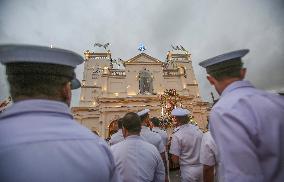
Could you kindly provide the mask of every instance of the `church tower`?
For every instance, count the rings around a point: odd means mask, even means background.
[[[176,72],[175,74],[180,76],[179,82],[181,87],[180,89],[183,95],[198,97],[200,96],[199,93],[198,85],[195,76],[194,71],[192,66],[191,55],[188,51],[172,50],[173,51],[168,51],[166,58],[166,69],[163,70],[165,71],[167,75],[167,70],[172,72]]]
[[[83,107],[95,107],[97,104],[97,100],[95,99],[102,95],[103,95],[107,88],[107,85],[105,81],[104,83],[104,79],[103,75],[108,73],[109,68],[111,65],[111,55],[110,51],[103,53],[97,53],[91,52],[88,50],[84,52],[85,58],[84,70],[82,83],[80,101],[80,106]]]

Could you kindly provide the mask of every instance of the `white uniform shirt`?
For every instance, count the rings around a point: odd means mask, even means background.
[[[165,172],[164,165],[159,152],[153,145],[143,140],[140,136],[133,135],[126,138],[126,139],[110,147],[113,153],[116,166],[119,170],[123,181],[134,182],[148,182],[152,181],[159,182],[165,182]]]
[[[112,154],[106,142],[97,136],[74,120],[67,105],[61,102],[45,100],[26,100],[15,103],[0,115],[0,177],[1,181],[10,182],[34,182],[38,181],[43,182],[60,182],[65,181],[72,182],[111,181],[120,181],[114,162]]]
[[[201,180],[202,176],[202,166],[199,161],[200,149],[202,138],[202,133],[199,129],[194,126],[190,124],[185,124],[175,129],[175,133],[173,133],[172,138],[171,144],[170,148],[169,153],[179,156],[179,160],[181,175],[181,180],[184,181],[197,181]]]
[[[279,95],[269,93],[256,89],[247,81],[235,81],[228,86],[223,92],[218,102],[214,105],[210,115],[210,130],[218,148],[220,155],[220,161],[222,165],[219,169],[221,177],[225,178],[221,181],[254,181],[261,182],[263,181],[284,182],[284,97]]]
[[[165,149],[161,136],[157,133],[152,132],[148,127],[144,126],[143,125],[141,131],[140,135],[144,140],[152,144],[158,149],[159,153],[161,153],[165,152]]]
[[[190,124],[184,124],[176,129],[175,131],[176,131],[172,136],[171,146],[169,152],[174,155],[179,156],[180,161],[180,165],[193,165],[200,164],[199,159],[201,140],[202,142],[202,132],[194,126]]]
[[[120,142],[124,140],[124,135],[123,137],[122,129],[119,129],[117,132],[112,135],[110,140],[109,143],[111,145],[113,145]]]
[[[218,154],[217,151],[217,147],[210,133],[210,130],[203,134],[203,135],[200,152],[200,163],[202,163],[204,165],[211,166],[215,166],[215,181],[218,181],[217,175],[218,173],[218,162],[217,158]]]
[[[217,164],[217,159],[216,161],[217,153],[217,148],[215,143],[210,133],[210,131],[207,132],[203,134],[203,135],[200,152],[200,163],[204,164],[205,165],[212,166]]]
[[[152,132],[154,132],[158,133],[161,137],[163,141],[163,144],[166,146],[168,142],[168,136],[166,132],[166,131],[163,130],[158,127],[153,127],[152,130]]]

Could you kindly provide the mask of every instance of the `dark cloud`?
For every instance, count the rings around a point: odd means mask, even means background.
[[[284,62],[283,58],[284,38],[284,4],[282,0],[267,1],[263,0],[253,0],[249,1],[243,0],[228,1],[224,0],[203,0],[199,1],[189,0],[177,0],[173,1],[167,0],[147,0],[141,1],[125,0],[121,1],[117,0],[109,1],[100,0],[62,1],[51,0],[45,1],[30,0],[26,1],[9,0],[0,2],[0,43],[24,43],[46,45],[52,44],[55,46],[73,50],[81,54],[87,49],[92,50],[95,42],[105,43],[110,42],[113,57],[117,58],[128,59],[138,54],[137,47],[140,42],[144,43],[147,49],[146,53],[163,60],[171,44],[181,44],[192,53],[193,65],[202,95],[205,100],[210,100],[210,92],[213,91],[205,79],[205,71],[198,66],[199,61],[229,51],[242,48],[248,48],[252,51],[245,58],[245,64],[248,69],[247,79],[251,81],[259,88],[270,90],[284,90]],[[7,87],[3,80],[3,67],[0,67],[1,76],[0,99],[7,96]],[[82,79],[83,65],[77,69],[77,75]],[[79,90],[75,92],[74,103],[78,104]]]

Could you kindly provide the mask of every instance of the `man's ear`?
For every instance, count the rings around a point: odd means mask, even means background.
[[[68,82],[65,84],[64,85],[62,89],[62,95],[66,96],[69,95],[69,94],[71,90],[71,86],[70,82]]]
[[[62,96],[64,99],[64,101],[68,104],[66,105],[70,105],[71,101],[71,94],[72,96],[71,90],[71,86],[70,82],[68,82],[65,84],[64,85],[61,91]]]
[[[122,128],[122,132],[125,139],[127,136],[127,128],[126,130],[123,126]]]
[[[247,69],[246,68],[242,68],[240,71],[240,75],[241,79],[244,79],[246,74]]]
[[[211,85],[215,85],[216,79],[213,77],[209,75],[207,75],[207,79]]]

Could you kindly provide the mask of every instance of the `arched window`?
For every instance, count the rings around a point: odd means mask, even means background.
[[[152,94],[153,92],[153,78],[151,76],[150,72],[146,70],[144,70],[139,73],[139,88],[140,94]]]

